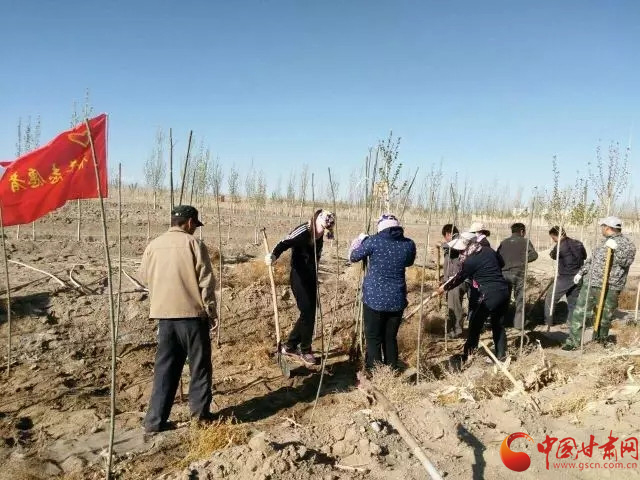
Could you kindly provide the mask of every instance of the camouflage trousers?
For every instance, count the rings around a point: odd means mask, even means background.
[[[583,284],[581,288],[575,308],[569,321],[569,337],[566,343],[575,347],[579,347],[582,333],[582,323],[586,310],[586,326],[592,326],[594,321],[596,311],[602,289],[597,287],[592,286],[587,296],[587,285]],[[619,291],[608,289],[605,299],[603,310],[598,332],[594,332],[593,336],[594,340],[603,340],[607,338],[612,319],[618,304]]]

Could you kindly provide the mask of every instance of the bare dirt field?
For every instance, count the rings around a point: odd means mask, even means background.
[[[295,368],[291,379],[283,378],[273,358],[275,344],[272,305],[262,245],[254,245],[254,216],[241,210],[231,215],[227,204],[222,211],[224,268],[221,346],[214,346],[214,410],[224,415],[220,423],[204,429],[190,425],[187,395],[189,376],[185,366],[182,390],[171,413],[179,428],[148,438],[140,425],[150,394],[155,351],[155,324],[148,319],[148,298],[125,277],[122,282],[118,353],[115,477],[123,479],[392,479],[425,479],[427,474],[381,408],[356,387],[357,366],[349,358],[359,267],[346,264],[347,244],[359,232],[362,221],[339,219],[340,258],[336,258],[334,245],[327,240],[320,267],[323,321],[326,337],[335,315],[335,328],[323,387],[315,412],[313,406],[319,379],[319,369]],[[520,332],[509,328],[510,371],[527,392],[520,392],[480,353],[461,369],[451,358],[462,352],[462,339],[444,341],[444,307],[429,303],[424,324],[420,384],[415,379],[418,315],[403,323],[399,336],[402,360],[409,368],[398,378],[385,370],[376,371],[372,382],[393,404],[403,422],[444,477],[453,479],[562,478],[638,478],[640,468],[548,470],[536,446],[548,436],[561,440],[572,436],[579,447],[593,436],[600,447],[612,436],[619,438],[615,444],[618,463],[636,462],[628,451],[622,457],[620,443],[629,437],[637,437],[640,418],[640,328],[625,324],[634,303],[639,271],[637,259],[612,334],[617,342],[611,349],[588,343],[583,354],[559,350],[568,330],[561,324],[548,331],[539,325],[525,334],[524,355],[518,356]],[[75,241],[75,204],[37,221],[35,242],[27,225],[17,241],[15,228],[6,230],[9,258],[56,274],[66,285],[15,263],[8,264],[12,285],[13,334],[11,376],[0,375],[0,479],[104,478],[109,417],[110,343],[106,272],[97,203],[84,201],[83,239]],[[127,201],[123,217],[123,271],[134,274],[147,241],[147,214],[144,202]],[[536,242],[541,258],[532,265],[527,298],[530,319],[540,321],[540,298],[553,272],[544,227]],[[499,452],[502,441],[514,432],[527,432],[535,443],[520,441],[512,446],[531,455],[531,467],[519,475],[503,466]],[[278,299],[285,335],[298,313],[288,286],[288,261],[284,258],[277,263]],[[273,210],[260,215],[259,224],[266,227],[272,244],[287,233],[298,221]],[[205,208],[203,239],[218,262],[214,209]],[[418,243],[420,266],[426,237],[425,221],[409,216],[405,232]],[[116,203],[107,201],[112,258],[117,259]],[[419,303],[420,283],[419,266],[409,270],[410,308]],[[152,237],[166,229],[168,212],[165,206],[150,215]],[[6,366],[8,325],[3,301],[0,319],[1,363]],[[433,246],[428,265],[426,294],[436,285]],[[576,462],[603,462],[604,449],[595,448],[592,458],[581,455]],[[429,244],[438,241],[441,224],[433,225]],[[507,221],[491,238],[507,236]],[[321,351],[321,331],[319,327],[314,349]],[[549,462],[558,461],[556,444],[549,455]],[[71,288],[70,272],[83,289]],[[336,267],[340,272],[335,306]],[[490,332],[482,338],[490,346]]]

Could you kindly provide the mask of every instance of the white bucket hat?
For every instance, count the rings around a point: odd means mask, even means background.
[[[457,236],[451,241],[447,245],[451,248],[455,250],[461,250],[459,251],[465,250],[471,240],[476,237],[475,233],[471,232],[464,232]]]
[[[622,221],[620,218],[613,216],[608,216],[608,217],[600,219],[599,224],[601,226],[606,226],[617,229],[622,229]]]
[[[468,232],[475,233],[486,230],[486,229],[484,225],[482,222],[473,222],[470,227],[468,231]]]

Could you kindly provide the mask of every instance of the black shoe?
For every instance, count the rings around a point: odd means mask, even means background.
[[[147,427],[145,424],[145,433],[151,435],[167,431],[174,430],[176,429],[176,425],[174,422],[168,421],[158,427]]]
[[[566,343],[560,348],[565,351],[573,351],[577,349],[577,347],[571,344]]]
[[[220,414],[217,413],[215,414],[211,412],[206,413],[201,415],[194,415],[190,418],[194,421],[199,425],[203,426],[205,425],[209,425],[216,422],[220,420],[221,418]]]

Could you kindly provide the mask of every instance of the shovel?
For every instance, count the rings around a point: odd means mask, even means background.
[[[274,313],[274,319],[275,325],[277,346],[276,359],[282,373],[285,378],[290,378],[291,373],[289,364],[282,355],[278,308],[277,303],[277,296],[274,277],[273,266],[269,265],[268,267]],[[263,241],[266,253],[268,254],[272,252],[269,247],[265,228],[262,228]]]
[[[599,300],[597,307],[594,325],[593,335],[593,339],[598,338],[598,332],[604,308],[604,305],[607,293],[608,288],[608,284],[611,268],[614,252],[614,250],[610,248],[607,248],[607,253],[605,263],[602,287],[601,290]]]

